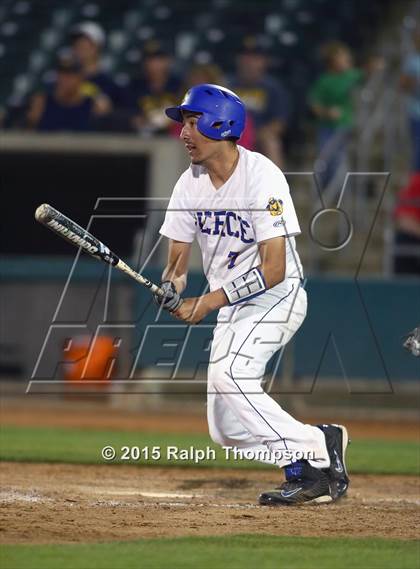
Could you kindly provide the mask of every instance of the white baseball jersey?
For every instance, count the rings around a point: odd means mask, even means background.
[[[295,244],[295,236],[301,232],[287,182],[281,170],[265,156],[238,146],[239,160],[234,172],[225,184],[216,190],[205,167],[192,164],[181,176],[175,186],[160,233],[171,239],[191,243],[196,238],[202,251],[203,267],[212,292],[261,263],[258,251],[259,242],[279,236],[287,236],[286,245],[286,277],[302,277],[302,268]]]

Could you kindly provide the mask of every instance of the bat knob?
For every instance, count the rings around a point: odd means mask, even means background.
[[[38,206],[38,207],[35,212],[35,218],[38,222],[44,219],[49,216],[48,215],[51,209],[51,205],[45,203]]]

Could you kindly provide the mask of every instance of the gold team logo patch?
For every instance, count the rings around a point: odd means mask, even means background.
[[[283,212],[283,203],[281,199],[277,199],[273,197],[271,197],[268,202],[266,208],[270,213],[271,216],[278,216],[282,214]]]

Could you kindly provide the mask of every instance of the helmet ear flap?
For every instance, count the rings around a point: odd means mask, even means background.
[[[197,122],[197,128],[201,134],[209,138],[214,139],[219,139],[218,133],[218,129],[212,125],[222,122],[215,116],[209,113],[203,113],[199,118]]]
[[[200,116],[197,122],[197,128],[201,134],[205,136],[214,140],[223,140],[231,137],[238,138],[232,135],[232,127],[236,122],[233,120],[221,120],[217,117],[213,115],[207,113]]]

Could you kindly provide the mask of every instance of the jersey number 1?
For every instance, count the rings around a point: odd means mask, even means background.
[[[228,269],[232,269],[235,265],[235,262],[239,254],[239,252],[230,251],[228,255],[229,260],[230,259],[229,263],[227,267]]]

